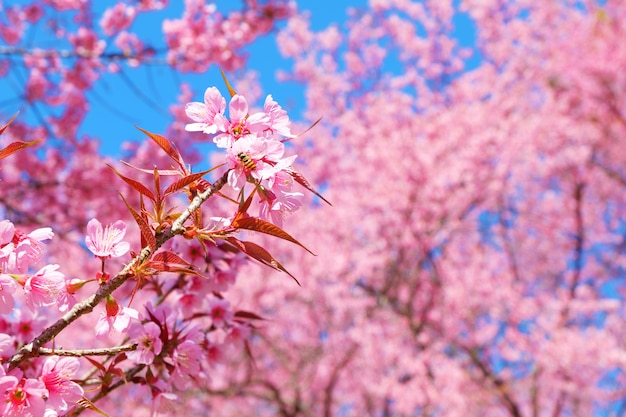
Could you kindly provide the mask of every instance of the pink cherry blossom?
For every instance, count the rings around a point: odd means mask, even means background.
[[[218,328],[221,328],[230,323],[234,316],[232,311],[230,308],[230,304],[227,300],[216,298],[212,298],[209,302],[208,310],[208,314],[211,319],[214,326]]]
[[[270,119],[268,115],[263,112],[259,112],[251,115],[248,114],[249,109],[247,99],[243,96],[236,94],[231,99],[229,106],[229,119],[220,113],[215,116],[214,122],[219,131],[224,132],[214,137],[214,142],[221,148],[230,148],[234,142],[245,136],[252,134],[260,135],[264,130],[268,128]]]
[[[8,417],[43,417],[45,410],[45,399],[49,394],[43,382],[35,379],[19,378],[13,375],[5,375],[0,377],[0,398],[2,399],[0,403],[0,415]]]
[[[200,363],[204,353],[197,343],[188,339],[178,345],[174,351],[171,360],[174,366],[174,369],[171,375],[173,384],[179,389],[185,389],[192,382],[191,377],[197,376],[197,375],[200,370]]]
[[[96,219],[91,219],[87,226],[87,234],[85,241],[90,251],[98,257],[103,258],[118,257],[122,256],[128,252],[130,248],[130,243],[121,240],[125,237],[126,227],[124,222],[119,220],[114,223],[103,228],[101,223]]]
[[[54,234],[51,228],[38,228],[27,234],[15,228],[13,224],[7,220],[3,220],[0,224],[0,270],[6,273],[25,273],[30,266],[38,262],[42,258],[44,245],[40,241],[51,239]]]
[[[100,21],[100,26],[102,27],[105,34],[110,37],[130,27],[137,13],[136,7],[122,3],[118,3],[115,5],[105,10]]]
[[[137,323],[129,330],[128,334],[131,340],[138,342],[137,349],[127,353],[128,358],[135,361],[137,363],[149,365],[153,363],[155,356],[162,352],[163,343],[160,338],[161,330],[157,324],[151,321],[142,325]]]
[[[274,182],[273,177],[279,172],[291,166],[297,157],[296,155],[283,158],[284,150],[284,144],[276,140],[263,138],[252,135],[246,135],[233,143],[231,148],[227,151],[227,159],[229,166],[233,168],[228,175],[228,184],[235,189],[241,189],[249,177],[260,182],[267,180],[264,184],[270,187]],[[245,154],[246,158],[254,163],[254,169],[248,168],[242,160],[240,154]]]
[[[58,304],[60,299],[62,300],[66,292],[65,279],[65,275],[58,270],[60,265],[46,265],[33,275],[28,276],[24,285],[24,292],[26,296],[26,303],[33,312],[36,307],[49,306],[49,305]]]
[[[286,111],[272,99],[272,95],[267,95],[264,105],[264,111],[269,117],[269,128],[270,133],[275,133],[285,137],[296,137],[291,132],[289,125],[290,125],[290,121]]]
[[[195,102],[189,103],[185,106],[185,112],[187,116],[196,122],[185,125],[185,130],[190,131],[200,131],[206,134],[215,134],[219,128],[215,123],[215,119],[218,114],[222,115],[225,112],[226,102],[224,98],[216,87],[211,87],[206,89],[204,96],[204,103]]]
[[[75,376],[80,366],[78,359],[70,357],[61,357],[53,356],[46,359],[44,363],[40,379],[44,383],[45,387],[48,391],[47,405],[57,411],[64,411],[81,398],[84,392],[82,388],[76,383],[71,380]]]
[[[251,335],[251,330],[249,326],[234,322],[228,329],[226,339],[227,343],[238,347],[242,346],[244,342],[248,341]]]

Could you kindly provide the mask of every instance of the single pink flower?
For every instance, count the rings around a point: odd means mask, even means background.
[[[31,379],[19,378],[13,375],[4,375],[0,377],[0,415],[7,417],[43,417],[45,410],[45,399],[48,395],[48,391],[45,387],[44,383],[35,379]]]
[[[236,346],[240,346],[246,341],[250,338],[251,330],[249,326],[234,322],[228,329],[228,333],[226,337],[225,342]]]
[[[128,252],[130,248],[130,243],[122,241],[126,231],[126,226],[124,222],[119,220],[114,223],[103,228],[101,223],[96,219],[91,219],[87,226],[87,235],[85,239],[86,244],[90,251],[100,258],[120,257]]]
[[[177,346],[172,355],[174,369],[171,374],[172,382],[176,388],[183,390],[188,387],[192,376],[196,377],[200,370],[200,362],[204,355],[203,351],[198,344],[191,340],[187,339]]]
[[[214,119],[217,129],[223,133],[218,135],[213,139],[217,146],[223,148],[230,148],[237,140],[248,135],[255,134],[261,135],[269,126],[270,118],[266,113],[260,112],[248,116],[248,105],[246,97],[236,94],[232,98],[229,104],[229,120],[222,114],[217,114]]]
[[[157,324],[151,321],[143,325],[138,323],[132,327],[129,333],[129,337],[133,340],[138,342],[137,350],[127,353],[128,359],[133,360],[137,363],[149,365],[153,363],[155,356],[161,352],[163,344],[160,338],[161,330]]]
[[[83,389],[76,383],[71,380],[78,370],[80,366],[78,359],[71,357],[60,357],[54,356],[46,359],[42,371],[40,379],[44,384],[49,393],[47,405],[58,411],[64,411],[68,409],[70,405],[74,403],[80,399],[84,393]]]
[[[264,105],[264,111],[269,117],[269,125],[270,133],[276,133],[285,137],[296,137],[291,132],[289,127],[290,121],[286,111],[273,100],[272,95],[267,95]]]
[[[59,265],[46,265],[33,275],[29,276],[24,285],[24,290],[26,297],[26,303],[31,311],[35,311],[35,307],[47,306],[57,304],[59,299],[63,299],[64,294],[66,290],[64,274],[58,271]]]
[[[204,98],[204,103],[196,102],[186,103],[185,110],[186,115],[196,123],[190,123],[185,126],[185,131],[200,131],[206,134],[215,134],[218,128],[215,122],[216,115],[221,115],[225,112],[226,103],[224,98],[216,87],[210,87],[205,91]]]
[[[41,259],[44,247],[41,241],[52,238],[54,234],[51,228],[39,228],[27,234],[15,228],[13,224],[8,220],[0,221],[0,271],[6,273],[25,273],[29,267],[37,262]]]
[[[227,300],[216,298],[212,298],[209,303],[208,313],[212,321],[212,323],[215,327],[220,328],[224,327],[226,324],[230,323],[234,316],[230,308],[230,304]]]

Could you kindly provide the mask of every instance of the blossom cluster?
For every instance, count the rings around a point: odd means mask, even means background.
[[[38,378],[26,378],[21,371],[16,369],[6,374],[4,367],[0,367],[0,398],[4,401],[0,402],[0,416],[56,416],[67,410],[83,396],[83,389],[76,383],[71,381],[79,367],[79,362],[77,358],[52,356],[47,358],[43,364]]]
[[[69,293],[65,275],[59,271],[59,265],[49,264],[42,267],[33,273],[28,273],[42,259],[44,248],[42,241],[51,239],[54,235],[51,228],[40,228],[26,234],[7,219],[0,222],[0,309],[2,328],[7,333],[0,333],[0,359],[6,359],[15,353],[15,346],[33,337],[32,333],[41,328],[42,320],[36,316],[41,307],[56,306],[61,312],[70,307],[73,301]],[[27,376],[20,368],[9,371],[6,364],[0,367],[0,416],[16,416],[27,415],[34,416],[53,415],[66,411],[83,395],[83,389],[72,380],[79,367],[79,361],[75,358],[61,358],[57,356],[51,356],[35,369],[35,374]],[[22,289],[24,304],[29,310],[19,309],[20,305],[15,301],[18,288]],[[9,314],[13,315],[17,323],[12,327],[5,318]]]
[[[153,413],[179,398],[175,391],[187,388],[198,377],[209,380],[209,369],[221,360],[228,350],[242,345],[250,336],[250,324],[237,318],[229,303],[218,294],[233,284],[235,271],[242,258],[234,254],[227,254],[213,246],[207,246],[207,252],[212,259],[211,267],[203,277],[189,277],[176,296],[179,307],[175,309],[165,303],[154,306],[149,300],[139,309],[120,306],[112,295],[107,296],[105,306],[94,328],[95,336],[100,339],[123,334],[134,348],[126,354],[126,359],[132,364],[146,367],[150,379],[145,381],[153,400]],[[68,411],[84,394],[83,388],[76,382],[80,362],[76,358],[53,356],[43,359],[35,359],[34,364],[25,369],[18,368],[10,370],[6,360],[14,355],[17,347],[29,341],[41,331],[45,323],[40,308],[55,305],[60,311],[67,308],[73,292],[89,281],[67,280],[56,265],[46,265],[33,274],[27,273],[43,258],[44,248],[42,241],[52,238],[54,234],[50,228],[37,229],[27,234],[18,229],[8,220],[0,221],[0,299],[1,305],[0,330],[0,385],[0,414],[9,416],[28,415],[35,417],[60,415]],[[91,219],[86,227],[85,246],[103,264],[102,272],[97,273],[97,281],[104,282],[109,278],[103,267],[108,259],[122,256],[130,250],[130,244],[124,241],[127,225],[120,220],[105,226],[96,219]],[[184,256],[195,261],[194,254],[200,253],[196,244],[185,241],[173,246]],[[24,303],[29,309],[21,309],[20,297],[12,297],[21,283],[24,289]],[[17,319],[11,321],[9,313]],[[207,311],[199,316],[198,311]]]
[[[209,87],[204,94],[204,103],[192,102],[186,105],[185,112],[194,122],[186,125],[185,130],[195,132],[202,132],[213,137],[213,141],[218,147],[226,149],[226,161],[229,169],[228,184],[236,190],[241,190],[247,182],[255,184],[260,197],[259,217],[271,221],[280,226],[285,215],[298,209],[301,205],[302,193],[293,191],[292,165],[297,156],[284,156],[285,150],[284,139],[296,137],[290,130],[290,121],[288,115],[273,99],[271,95],[266,96],[263,111],[250,114],[247,100],[243,95],[233,94],[229,104],[229,117],[225,116],[226,100],[216,87]],[[285,138],[280,141],[276,136]]]
[[[43,252],[43,246],[42,241],[50,239],[54,234],[50,228],[39,228],[27,234],[18,229],[9,220],[2,220],[0,224],[0,313],[6,314],[13,310],[15,302],[13,296],[19,284],[24,292],[26,304],[32,312],[38,307],[56,305],[62,310],[67,309],[69,301],[65,283],[65,276],[58,269],[59,265],[46,265],[33,274],[27,274],[29,267],[35,264],[41,259]]]

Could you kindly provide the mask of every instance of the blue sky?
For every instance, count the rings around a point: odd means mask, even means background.
[[[165,65],[143,65],[137,69],[124,66],[123,74],[105,74],[87,94],[90,105],[90,110],[78,133],[99,138],[101,142],[100,149],[108,155],[121,155],[120,144],[124,141],[143,141],[146,137],[134,128],[135,124],[153,132],[163,132],[172,119],[167,108],[175,102],[183,83],[189,84],[195,92],[194,100],[202,101],[202,94],[208,86],[216,85],[226,94],[219,71],[215,67],[203,74],[175,72]],[[295,119],[304,104],[304,91],[301,85],[293,83],[281,83],[276,80],[277,69],[289,70],[291,66],[289,61],[282,59],[276,47],[274,34],[270,34],[259,39],[245,49],[249,56],[247,68],[257,71],[264,94],[272,94],[275,100],[292,112]],[[11,115],[20,110],[20,118],[30,123],[36,123],[35,113],[21,99],[27,72],[17,66],[8,77],[0,77],[0,114]],[[322,29],[333,23],[340,23],[346,20],[348,7],[367,7],[367,0],[345,0],[336,5],[316,0],[297,0],[298,9],[310,11],[311,27],[315,30]],[[158,48],[165,45],[161,28],[162,21],[166,18],[179,18],[183,8],[183,1],[170,1],[166,10],[140,14],[131,28],[149,45]],[[25,37],[29,43],[19,46],[68,49],[68,45],[58,45],[41,23],[30,28]],[[218,10],[225,11],[241,8],[241,1],[216,0]],[[95,21],[99,20],[103,10],[115,3],[94,1],[93,6]],[[4,7],[31,4],[32,0],[11,0],[0,3]],[[60,14],[66,23],[71,21],[71,16]],[[47,109],[39,105],[39,111],[45,115]],[[235,81],[237,74],[229,74],[230,81]],[[0,39],[0,46],[4,46]]]
[[[226,95],[227,93],[218,70],[215,66],[204,74],[176,73],[164,65],[157,66],[143,66],[136,69],[125,67],[125,76],[107,74],[97,84],[95,89],[88,94],[92,107],[79,133],[101,137],[101,151],[115,156],[119,153],[121,141],[132,140],[144,140],[144,136],[132,126],[136,124],[153,132],[163,132],[171,119],[167,111],[168,106],[175,102],[182,83],[190,84],[195,93],[194,100],[202,101],[202,94],[207,87],[215,85]],[[259,39],[245,50],[249,53],[248,68],[257,72],[265,94],[272,94],[277,102],[297,115],[304,105],[304,89],[296,83],[281,83],[276,80],[277,69],[289,70],[291,63],[280,56],[275,43],[275,37],[271,34]],[[309,10],[311,14],[311,28],[322,29],[333,23],[340,23],[346,19],[348,7],[367,7],[367,0],[349,0],[341,2],[341,6],[329,7],[329,3],[315,0],[303,0],[298,2],[299,10]],[[154,46],[164,45],[160,24],[164,17],[176,17],[182,9],[182,2],[177,3],[181,7],[176,9],[175,2],[170,2],[175,7],[169,7],[166,14],[159,12],[140,16],[132,28],[151,41]],[[232,0],[216,1],[219,10],[224,10],[231,5],[240,5]],[[146,99],[139,96],[132,88],[137,88]],[[229,74],[231,81],[236,80],[236,74]]]
[[[78,135],[86,135],[100,139],[100,148],[106,155],[121,156],[121,143],[125,141],[141,141],[145,139],[144,135],[134,128],[134,124],[156,133],[163,133],[172,119],[167,108],[176,101],[182,83],[189,84],[194,92],[194,100],[201,102],[205,88],[215,85],[227,94],[217,67],[213,67],[204,74],[175,72],[166,64],[150,64],[134,68],[124,65],[122,73],[115,74],[105,73],[87,93],[90,109]],[[275,33],[261,37],[245,49],[249,56],[247,68],[257,72],[264,94],[272,94],[275,100],[288,110],[292,119],[297,120],[304,107],[304,90],[302,85],[293,82],[283,83],[276,80],[277,70],[290,71],[291,62],[282,58],[276,48]],[[298,10],[310,12],[310,25],[313,30],[321,30],[333,24],[341,26],[347,20],[349,8],[367,8],[369,0],[346,0],[335,2],[325,2],[317,0],[297,0]],[[140,14],[130,30],[137,33],[145,44],[162,50],[165,44],[161,27],[163,20],[167,18],[179,18],[183,9],[183,1],[170,1],[168,7],[163,10]],[[17,99],[22,93],[27,73],[21,68],[22,77],[0,78],[0,113],[11,115],[21,109],[20,118],[30,123],[36,123],[34,112]],[[69,45],[57,45],[45,27],[33,27],[26,37],[32,42],[26,47],[69,48]],[[463,46],[473,45],[474,40],[473,24],[465,15],[458,14],[455,23],[455,34]],[[227,0],[216,0],[217,9],[223,12],[241,8],[241,1]],[[103,11],[115,3],[93,1],[94,21],[99,21]],[[11,4],[31,4],[33,0],[14,0],[5,3],[5,7]],[[476,58],[467,64],[473,68],[480,60]],[[228,74],[230,81],[236,81],[238,74]],[[66,23],[71,21],[71,16],[61,15]],[[44,113],[48,110],[40,106],[39,112]],[[116,52],[113,45],[107,51]],[[284,26],[285,22],[279,22],[279,27]]]

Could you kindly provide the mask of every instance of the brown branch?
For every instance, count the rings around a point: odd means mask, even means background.
[[[9,361],[9,369],[14,369],[28,358],[38,356],[41,347],[52,340],[64,329],[81,316],[91,312],[99,303],[124,283],[129,278],[133,276],[132,272],[135,266],[144,262],[152,255],[152,251],[148,245],[142,249],[140,253],[113,278],[99,287],[97,292],[84,301],[77,304],[68,312],[56,322],[47,328],[31,342],[20,349]],[[178,217],[169,230],[167,230],[158,237],[155,250],[159,248],[166,242],[176,235],[181,234],[185,231],[184,223],[201,205],[205,201],[222,188],[227,182],[228,170],[221,177],[204,192],[196,196],[182,214]]]
[[[80,349],[74,350],[39,348],[37,355],[46,356],[69,356],[73,357],[94,356],[104,356],[113,355],[118,353],[137,350],[136,349],[138,345],[136,342],[131,344],[124,345],[108,348]]]

